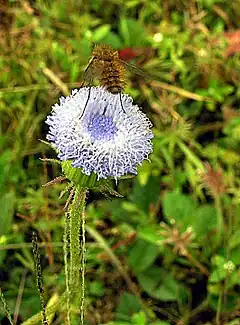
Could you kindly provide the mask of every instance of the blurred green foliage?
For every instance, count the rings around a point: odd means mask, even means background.
[[[149,161],[142,165],[136,178],[118,181],[117,189],[125,198],[109,200],[95,192],[89,193],[87,213],[86,325],[99,324],[117,325],[224,324],[232,325],[240,323],[240,229],[240,110],[240,73],[239,47],[234,46],[240,42],[239,22],[240,0],[195,0],[143,1],[137,0],[89,1],[5,1],[0,3],[0,254],[0,284],[16,325],[20,324],[41,310],[34,274],[34,265],[31,249],[31,232],[36,229],[43,244],[41,249],[44,289],[48,306],[58,301],[65,288],[62,243],[64,223],[64,207],[67,197],[58,198],[64,187],[62,183],[48,188],[41,186],[61,173],[59,166],[40,161],[39,158],[54,157],[54,152],[37,140],[45,138],[47,127],[44,123],[51,106],[58,101],[58,97],[79,86],[91,52],[92,43],[106,43],[119,50],[123,59],[130,53],[132,62],[146,71],[151,78],[143,78],[128,72],[127,91],[154,123],[154,150]],[[64,324],[66,313],[63,302],[48,319],[53,324]],[[74,310],[76,324],[79,324],[79,307],[77,301]],[[9,323],[0,307],[0,324]]]

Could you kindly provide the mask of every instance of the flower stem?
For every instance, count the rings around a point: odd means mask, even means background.
[[[81,296],[80,303],[81,301],[80,310],[80,324],[83,325],[84,325],[84,311],[85,293],[85,265],[86,251],[85,232],[85,214],[83,210],[81,221],[81,238],[82,236],[81,245],[81,253],[82,251],[81,258]]]
[[[68,260],[69,256],[70,232],[69,226],[70,222],[70,218],[69,211],[67,211],[65,215],[65,225],[63,241],[64,239],[64,247],[63,245],[64,251],[64,256],[65,276],[66,287],[67,303],[67,314],[66,321],[67,325],[70,325],[71,322],[70,317],[70,294],[69,275],[69,264]]]
[[[80,188],[76,185],[74,198],[69,210],[70,218],[70,281],[71,287],[75,288],[79,284],[80,276],[80,269],[81,251],[80,238],[81,222],[82,216],[84,212],[85,206],[85,202],[87,190],[86,188]]]
[[[85,221],[84,214],[86,202],[87,189],[76,185],[75,190],[74,198],[69,210],[69,218],[70,216],[69,225],[69,235],[70,243],[69,247],[70,255],[70,266],[69,270],[70,275],[69,277],[70,287],[70,291],[72,295],[77,290],[81,291],[80,305],[81,315],[80,313],[81,323],[79,324],[84,324],[84,295],[85,265]],[[79,277],[81,273],[81,278]]]
[[[202,162],[187,146],[186,144],[181,141],[178,141],[177,143],[179,147],[189,160],[200,170],[204,170],[204,167]]]
[[[186,250],[185,254],[184,254],[190,262],[196,266],[201,272],[207,276],[209,276],[209,271],[197,260]]]
[[[224,225],[222,209],[220,197],[221,196],[217,195],[215,197],[215,205],[217,216],[217,228],[216,241],[216,245],[219,246],[221,244],[223,232]]]

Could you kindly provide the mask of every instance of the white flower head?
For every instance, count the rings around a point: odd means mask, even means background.
[[[72,160],[72,167],[81,168],[83,173],[89,175],[94,172],[98,175],[98,179],[103,178],[112,177],[116,179],[127,174],[137,174],[137,166],[141,164],[148,156],[152,151],[152,142],[153,134],[150,129],[151,123],[144,113],[140,111],[139,107],[132,104],[132,98],[124,94],[121,94],[123,108],[122,108],[119,94],[113,94],[100,87],[91,87],[90,97],[85,111],[83,112],[89,93],[89,88],[85,87],[78,90],[73,90],[71,95],[65,98],[60,97],[60,104],[55,104],[52,109],[51,115],[48,116],[46,122],[50,127],[46,138],[53,143],[59,153],[58,158],[63,161],[68,160]]]

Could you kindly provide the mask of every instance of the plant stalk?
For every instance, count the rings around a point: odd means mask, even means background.
[[[224,223],[222,209],[220,196],[218,195],[216,195],[215,198],[215,205],[217,216],[217,225],[216,242],[216,243],[218,247],[221,243],[223,234]]]
[[[75,191],[74,198],[69,210],[70,218],[69,224],[70,228],[70,248],[69,246],[70,254],[70,282],[71,288],[75,289],[79,285],[80,281],[81,259],[81,251],[80,234],[83,214],[85,209],[87,189],[76,186]]]
[[[86,202],[87,188],[76,185],[75,189],[74,198],[69,210],[69,227],[65,227],[65,231],[69,233],[65,235],[65,240],[69,237],[69,241],[70,263],[69,268],[65,265],[65,269],[67,273],[69,271],[69,276],[66,274],[66,281],[69,281],[69,285],[68,292],[69,296],[74,296],[76,289],[81,293],[80,300],[80,324],[83,325],[84,323],[84,317],[85,283],[85,210]],[[70,322],[70,310],[68,310],[68,322]],[[70,309],[70,302],[69,304],[70,297],[68,297],[68,309]],[[66,258],[64,262],[68,264],[68,260]],[[67,255],[67,252],[64,253]]]

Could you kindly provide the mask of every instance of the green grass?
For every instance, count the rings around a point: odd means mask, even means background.
[[[86,215],[86,270],[85,287],[86,325],[103,324],[113,325],[226,324],[230,325],[239,324],[240,256],[240,171],[239,167],[240,157],[240,58],[237,50],[230,55],[225,33],[238,31],[239,25],[240,0],[146,1],[135,0],[91,1],[4,1],[0,5],[0,286],[4,295],[0,309],[0,324],[9,324],[5,311],[9,309],[14,324],[38,324],[41,320],[41,305],[34,272],[34,261],[31,245],[32,232],[36,230],[40,243],[41,266],[47,317],[50,324],[67,324],[63,245],[64,209],[68,194],[58,198],[65,185],[61,183],[46,187],[42,185],[61,175],[60,165],[48,162],[45,158],[56,158],[55,152],[38,139],[44,140],[48,129],[44,121],[58,99],[80,85],[91,54],[92,43],[106,43],[119,50],[123,58],[132,49],[135,54],[131,61],[152,77],[145,78],[128,72],[126,91],[154,123],[154,150],[150,157],[151,163],[146,162],[141,166],[137,177],[119,181],[115,190],[125,197],[110,200],[96,191],[89,191]],[[72,324],[80,324],[80,301],[71,301]]]

